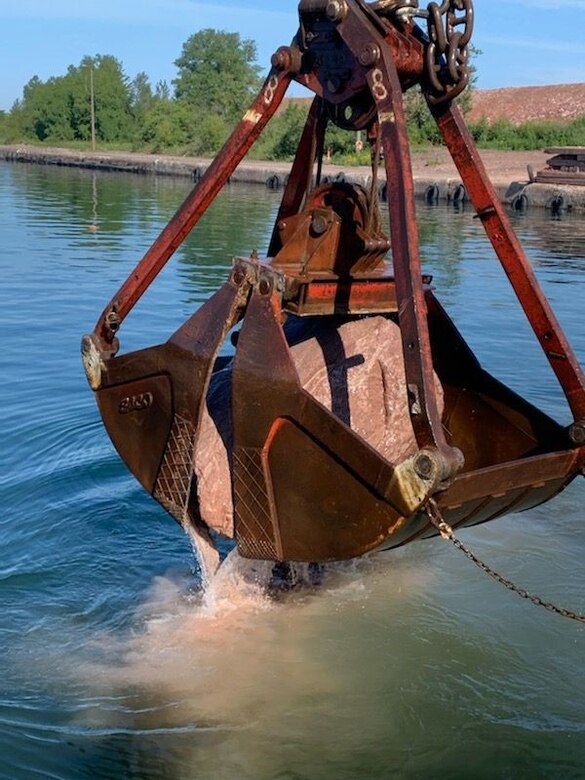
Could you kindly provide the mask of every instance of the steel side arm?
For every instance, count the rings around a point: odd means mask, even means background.
[[[392,53],[381,36],[367,18],[350,13],[339,26],[340,34],[350,49],[359,51],[372,42],[377,45],[379,56],[368,70],[367,83],[377,109],[386,169],[391,231],[392,253],[410,408],[412,422],[418,445],[422,450],[419,466],[426,473],[432,473],[437,484],[452,478],[463,465],[462,453],[448,444],[443,430],[434,378],[426,302],[422,279],[411,160],[403,104],[402,89]]]
[[[141,297],[213,201],[241,161],[257,139],[280,105],[291,80],[291,72],[273,68],[256,99],[189,195],[101,314],[94,330],[100,349],[110,356],[117,352],[116,332],[121,323]]]
[[[318,145],[324,134],[326,124],[323,113],[323,100],[317,96],[313,100],[303,131],[275,222],[268,252],[269,257],[274,257],[280,248],[278,232],[280,221],[299,212],[306,194],[311,185],[313,171]]]
[[[451,104],[445,107],[429,106],[479,217],[532,328],[565,394],[575,421],[581,429],[581,436],[585,438],[585,375],[539,283],[491,182],[458,106]]]

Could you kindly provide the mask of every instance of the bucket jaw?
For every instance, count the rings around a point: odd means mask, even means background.
[[[198,184],[106,308],[82,347],[84,365],[106,428],[118,452],[142,486],[199,541],[212,572],[219,560],[214,545],[216,530],[202,511],[196,465],[211,389],[223,370],[230,375],[229,430],[225,443],[232,517],[230,532],[243,556],[278,561],[325,561],[346,559],[436,533],[423,509],[432,496],[452,527],[482,522],[550,500],[585,468],[585,377],[537,281],[490,182],[454,99],[468,82],[467,51],[473,25],[472,0],[452,0],[429,12],[412,2],[366,3],[361,0],[300,0],[300,26],[291,46],[278,49],[261,92]],[[420,261],[411,163],[402,92],[419,84],[470,198],[538,340],[565,393],[573,415],[573,425],[566,431],[484,371],[434,296]],[[118,356],[121,323],[216,196],[278,108],[293,79],[315,94],[274,226],[267,256],[238,257],[225,284],[164,344]],[[384,451],[354,428],[351,418],[339,412],[348,398],[333,397],[328,407],[303,382],[289,323],[314,321],[336,337],[344,326],[366,321],[373,328],[377,318],[398,331],[398,344],[387,348],[398,359],[391,382],[404,407],[403,421],[411,434],[412,449]],[[325,181],[322,172],[327,124],[364,134],[371,151],[372,171],[368,186]],[[384,164],[391,237],[385,235],[379,211],[379,167]],[[222,344],[237,325],[235,356],[219,357]],[[345,370],[344,365],[324,361],[328,371]],[[427,33],[416,24],[423,17]]]

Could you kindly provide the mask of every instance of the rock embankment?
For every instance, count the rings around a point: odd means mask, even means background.
[[[507,120],[516,125],[532,121],[570,122],[585,115],[585,83],[576,83],[540,86],[510,87],[495,89],[474,90],[471,110],[465,118],[474,123],[484,119],[491,123],[501,120]]]

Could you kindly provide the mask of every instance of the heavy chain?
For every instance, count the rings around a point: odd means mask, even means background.
[[[440,3],[432,2],[424,9],[419,8],[418,0],[379,0],[371,4],[372,9],[381,15],[392,15],[401,22],[406,23],[416,18],[426,19],[429,42],[426,51],[426,68],[427,94],[429,101],[435,105],[452,100],[464,90],[469,82],[469,58],[468,47],[473,33],[474,19],[473,0],[444,0]]]
[[[426,507],[427,514],[431,523],[439,532],[442,538],[453,543],[455,547],[484,572],[511,591],[534,604],[563,617],[585,623],[585,615],[560,607],[530,593],[499,574],[482,561],[461,542],[455,535],[453,530],[444,519],[436,502],[431,498]]]
[[[435,105],[454,99],[465,89],[469,82],[468,47],[473,31],[474,13],[472,0],[445,0],[441,5],[435,2],[429,3],[427,23],[429,42],[426,54],[427,77],[429,84],[428,99]]]
[[[424,13],[419,9],[418,0],[379,0],[370,4],[373,10],[380,15],[393,15],[401,21],[406,22],[415,17],[419,17]]]

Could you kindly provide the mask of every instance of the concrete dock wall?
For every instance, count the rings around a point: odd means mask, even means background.
[[[87,169],[153,175],[178,176],[197,181],[212,161],[204,158],[122,152],[93,152],[22,145],[0,146],[0,160],[33,164],[75,167]],[[527,159],[542,164],[542,153],[481,152],[500,200],[521,211],[531,207],[547,208],[556,211],[585,211],[585,186],[560,186],[530,183],[523,165]],[[467,202],[468,195],[445,149],[413,153],[413,171],[416,196],[430,201]],[[230,180],[235,183],[256,184],[278,189],[285,185],[290,169],[290,163],[244,160],[234,172]],[[367,167],[344,167],[326,164],[322,172],[326,180],[343,180],[368,186],[372,171]],[[380,193],[383,200],[385,192],[385,172],[380,168]]]

